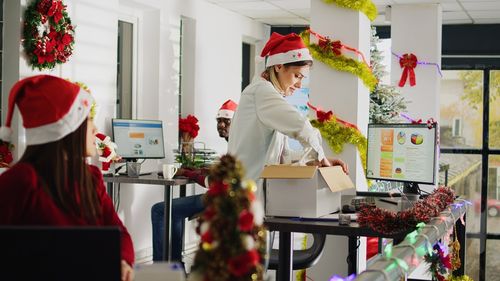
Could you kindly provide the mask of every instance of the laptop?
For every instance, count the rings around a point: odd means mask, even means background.
[[[74,226],[68,227],[38,226],[0,226],[0,280],[121,280],[121,259],[120,232],[118,227],[78,227]]]

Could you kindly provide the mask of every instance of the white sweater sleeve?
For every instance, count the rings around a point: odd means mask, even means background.
[[[255,95],[256,113],[259,119],[265,126],[278,131],[290,137],[298,140],[304,147],[311,147],[317,154],[317,159],[322,160],[325,156],[321,143],[321,137],[318,131],[314,128],[313,128],[308,119],[304,117],[278,93],[270,83],[266,82],[257,87]]]

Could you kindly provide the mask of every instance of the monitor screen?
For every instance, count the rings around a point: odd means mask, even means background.
[[[117,146],[117,154],[126,159],[160,159],[165,157],[163,138],[162,122],[158,120],[140,120],[118,119],[113,119],[112,121],[113,139]]]
[[[366,176],[370,179],[395,181],[428,184],[434,184],[435,180],[436,142],[436,127],[428,128],[426,124],[368,124],[368,131],[367,164]]]

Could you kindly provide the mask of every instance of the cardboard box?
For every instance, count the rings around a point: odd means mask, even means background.
[[[323,216],[339,210],[341,206],[341,195],[340,191],[355,187],[348,175],[345,174],[340,166],[327,167],[307,166],[277,165],[266,166],[260,177],[266,179],[266,201],[265,203],[266,215],[272,216],[313,217]]]

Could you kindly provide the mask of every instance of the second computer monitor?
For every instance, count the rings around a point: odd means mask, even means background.
[[[436,142],[436,126],[430,128],[425,124],[369,124],[368,131],[367,166],[366,175],[369,179],[398,181],[408,183],[435,184]]]
[[[113,119],[112,121],[113,139],[117,146],[117,154],[126,159],[160,159],[165,157],[163,138],[163,132],[162,121],[158,120],[143,120],[121,119]]]

